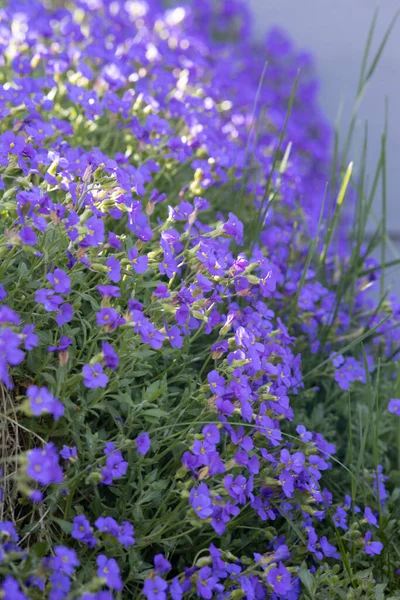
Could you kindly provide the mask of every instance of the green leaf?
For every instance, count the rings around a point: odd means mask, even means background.
[[[300,580],[312,597],[314,597],[315,584],[313,575],[309,571],[305,562],[303,562],[299,573]]]
[[[170,413],[167,412],[158,408],[154,408],[156,409],[150,409],[143,411],[143,415],[147,416],[151,416],[155,417],[160,418],[164,417],[165,418],[170,416]]]

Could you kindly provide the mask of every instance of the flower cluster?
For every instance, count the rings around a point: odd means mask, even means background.
[[[7,518],[0,525],[0,596],[6,600],[32,598],[95,600],[144,597],[150,600],[197,598],[296,599],[306,587],[313,598],[340,584],[352,594],[358,575],[348,568],[349,555],[360,572],[362,593],[372,594],[375,579],[387,584],[394,570],[390,556],[379,564],[373,558],[385,551],[383,540],[395,540],[399,530],[388,508],[392,492],[386,488],[388,460],[380,462],[379,421],[400,413],[396,373],[389,372],[390,389],[379,388],[383,369],[390,369],[398,352],[400,304],[394,298],[379,304],[366,293],[379,280],[379,267],[362,248],[353,253],[343,228],[328,249],[318,227],[329,162],[330,129],[319,110],[311,57],[297,52],[281,31],[271,31],[262,47],[252,47],[248,8],[242,0],[196,0],[165,10],[158,1],[82,0],[58,3],[9,1],[1,10],[0,113],[0,381],[8,430],[5,442],[7,457],[0,479]],[[339,398],[348,406],[368,389],[370,410],[360,401],[360,457],[368,449],[369,428],[374,431],[373,461],[358,459],[339,440],[345,418]],[[320,258],[308,262],[310,233],[316,237]],[[349,255],[356,255],[357,270],[347,278]],[[381,416],[379,398],[394,396]],[[342,279],[352,288],[350,297],[340,288]],[[300,68],[295,96],[291,86]]]

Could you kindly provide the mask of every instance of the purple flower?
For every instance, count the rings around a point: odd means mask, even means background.
[[[144,584],[143,590],[143,594],[146,596],[147,600],[167,600],[167,595],[166,591],[168,587],[167,582],[160,577],[156,576],[155,578],[151,579],[147,579]]]
[[[112,256],[107,259],[106,263],[108,271],[109,277],[114,283],[116,283],[120,281],[121,277],[121,266],[119,261],[113,256]]]
[[[43,501],[44,495],[40,490],[33,490],[29,495],[29,499],[36,504],[40,504]]]
[[[0,590],[2,592],[2,596],[3,600],[29,600],[27,596],[22,592],[17,581],[10,575],[6,575],[1,585]]]
[[[193,508],[196,513],[200,518],[205,519],[211,516],[213,512],[212,502],[210,496],[209,490],[205,484],[200,484],[198,489],[192,489],[190,493],[190,502]]]
[[[27,454],[28,465],[26,471],[27,475],[42,485],[48,485],[52,483],[61,483],[63,476],[62,470],[59,464],[59,458],[56,450],[54,444],[49,443],[42,449],[32,449]]]
[[[303,471],[305,461],[305,457],[303,453],[297,452],[292,455],[291,456],[288,450],[284,448],[281,450],[280,459],[281,461],[286,467],[289,471],[293,471],[294,473],[299,474]]]
[[[163,574],[167,573],[171,570],[172,566],[170,562],[165,558],[163,554],[158,554],[154,556],[154,563],[155,571],[159,574]]]
[[[60,452],[60,456],[66,460],[75,461],[73,460],[77,458],[77,450],[76,446],[70,447],[64,445],[61,451]]]
[[[58,346],[49,346],[47,349],[48,352],[66,352],[71,344],[72,344],[72,339],[66,336],[61,336],[61,338]]]
[[[23,326],[22,332],[21,332],[24,337],[24,346],[25,350],[31,350],[36,347],[37,347],[39,339],[37,335],[34,332],[34,325],[30,324]]]
[[[133,526],[130,522],[124,521],[119,528],[117,536],[118,541],[126,548],[131,546],[135,544],[135,540],[134,535],[135,534]]]
[[[118,591],[122,590],[123,586],[122,581],[120,575],[120,570],[116,560],[112,558],[108,559],[105,555],[99,555],[96,560],[98,566],[97,575],[101,578],[105,579],[107,585],[110,589],[114,589]]]
[[[32,413],[36,416],[45,413],[49,413],[53,415],[55,420],[58,420],[64,413],[64,405],[48,391],[46,387],[37,388],[39,387],[32,385],[28,387],[26,394],[30,401],[30,408]]]
[[[321,537],[320,542],[321,549],[323,553],[326,557],[336,558],[340,558],[340,554],[337,552],[337,548],[329,543],[327,538],[328,537],[325,536]]]
[[[292,497],[294,490],[294,481],[293,477],[289,471],[287,470],[283,470],[281,474],[279,476],[279,480],[282,486],[282,489],[284,493],[287,497]]]
[[[103,220],[94,216],[86,221],[87,232],[88,232],[83,241],[86,246],[90,245],[95,247],[104,241],[104,233],[105,229]]]
[[[118,325],[119,317],[118,313],[115,309],[106,307],[101,309],[96,315],[96,321],[99,326],[106,326],[114,329]]]
[[[73,308],[71,304],[70,303],[66,303],[61,305],[57,312],[56,319],[57,323],[60,327],[66,323],[68,323],[72,320],[73,314]]]
[[[1,283],[0,285],[0,302],[4,301],[6,299],[7,295],[7,294],[3,285]]]
[[[226,390],[225,384],[225,380],[223,376],[219,375],[218,371],[214,370],[208,374],[208,380],[212,393],[219,396],[223,396]]]
[[[279,567],[273,567],[268,573],[266,578],[269,585],[271,585],[275,593],[284,597],[287,595],[291,588],[291,576],[289,571],[285,567],[283,563],[279,563]]]
[[[168,298],[170,297],[170,293],[168,291],[168,287],[163,284],[161,284],[157,286],[153,293],[153,295],[159,298],[164,298],[162,299]]]
[[[143,432],[136,438],[136,442],[137,450],[140,454],[145,455],[149,450],[151,445],[151,441],[149,436],[147,432]]]
[[[85,387],[92,389],[100,388],[105,388],[107,384],[109,379],[107,375],[103,372],[103,368],[100,363],[96,363],[92,366],[88,364],[84,365],[82,371],[84,378],[84,383]]]
[[[32,228],[27,226],[23,226],[20,230],[19,235],[21,240],[23,244],[30,246],[36,245],[37,241],[37,237],[35,233]]]
[[[102,342],[102,349],[104,362],[107,368],[114,370],[118,367],[119,363],[119,358],[117,353],[116,353],[111,345],[105,342]]]
[[[167,328],[166,331],[167,334],[172,347],[180,349],[183,345],[183,338],[181,332],[181,331],[178,326],[172,326],[171,328]]]
[[[87,544],[92,548],[96,545],[97,541],[93,535],[93,531],[87,518],[83,514],[75,517],[73,521],[73,525],[71,535],[74,539]]]
[[[400,416],[400,399],[391,399],[388,404],[388,411],[393,414]]]
[[[312,435],[309,431],[308,433],[306,429],[303,425],[299,425],[298,427],[297,425],[296,431],[299,435],[302,440],[306,442],[308,442],[312,440]]]
[[[213,597],[213,592],[217,583],[218,583],[218,578],[213,575],[213,572],[210,567],[206,566],[200,569],[198,573],[197,588],[197,593],[199,597],[209,600]]]
[[[20,155],[23,151],[25,147],[25,141],[24,137],[15,134],[11,131],[6,131],[1,137],[1,146],[3,151],[12,154],[16,155]]]
[[[42,304],[46,312],[54,312],[58,310],[63,301],[62,297],[54,294],[53,290],[48,290],[41,288],[36,292],[35,297],[35,301]]]
[[[25,356],[24,352],[19,347],[21,340],[19,336],[7,327],[0,330],[0,379],[9,389],[13,389],[13,385],[8,372],[8,365],[15,366],[22,362]]]
[[[320,472],[320,470],[325,470],[329,467],[328,466],[324,460],[320,457],[317,455],[310,455],[309,458],[310,465],[309,470],[310,475],[314,477],[315,479],[319,480],[322,476]]]
[[[54,291],[58,293],[62,293],[66,294],[70,292],[71,289],[69,276],[63,271],[57,267],[53,273],[48,273],[47,276],[48,281],[53,285]]]
[[[119,526],[117,522],[114,518],[110,517],[101,517],[96,520],[94,524],[96,528],[100,531],[104,533],[109,533],[112,535],[117,536],[119,532]]]
[[[365,536],[364,539],[364,548],[366,553],[371,556],[378,555],[380,554],[383,548],[383,544],[380,542],[375,541],[371,541],[372,536],[372,532],[368,531]]]
[[[99,292],[103,297],[107,298],[116,297],[120,297],[121,295],[120,290],[117,286],[109,285],[98,285],[97,288]]]
[[[51,562],[51,566],[53,570],[62,571],[70,575],[74,573],[75,569],[80,564],[75,551],[66,547],[62,546],[56,546],[54,549],[55,556],[53,557]]]
[[[139,252],[137,248],[133,246],[128,252],[128,257],[132,264],[134,270],[137,274],[141,274],[145,272],[148,268],[148,257],[145,255],[139,257]]]
[[[204,443],[205,447],[213,448],[219,443],[220,439],[220,432],[218,428],[215,424],[209,424],[203,428],[202,432],[205,438]]]
[[[376,516],[374,515],[372,511],[369,507],[365,507],[364,513],[364,517],[369,524],[373,526],[378,527],[378,524]]]
[[[105,485],[110,485],[114,479],[118,479],[122,477],[126,474],[128,463],[124,460],[121,451],[116,451],[109,454],[106,461],[106,466],[102,470],[102,480]]]
[[[243,238],[243,224],[237,218],[233,213],[229,213],[229,220],[225,223],[223,228],[225,233],[226,233],[235,239],[236,242],[240,243]]]
[[[71,581],[69,576],[60,572],[55,572],[50,575],[49,579],[51,586],[51,590],[48,596],[49,600],[62,600],[67,597],[68,593],[71,588]]]

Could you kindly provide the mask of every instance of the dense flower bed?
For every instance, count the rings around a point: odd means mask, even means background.
[[[262,48],[251,47],[249,12],[240,0],[198,0],[166,10],[155,0],[47,2],[11,1],[0,13],[1,77],[0,200],[0,372],[2,407],[2,494],[0,534],[1,597],[6,600],[71,598],[83,600],[193,598],[376,598],[395,593],[398,535],[396,473],[387,490],[387,473],[396,466],[396,423],[389,416],[400,412],[395,365],[400,307],[395,299],[377,303],[366,295],[381,273],[363,245],[332,229],[350,178],[349,168],[341,189],[325,194],[330,165],[331,131],[318,108],[311,56],[296,52],[281,31],[272,30]]]

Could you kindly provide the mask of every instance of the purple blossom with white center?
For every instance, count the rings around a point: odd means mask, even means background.
[[[71,536],[75,539],[81,542],[87,544],[92,549],[97,543],[97,541],[93,534],[93,531],[87,518],[83,515],[79,515],[74,518]]]
[[[372,541],[372,532],[368,531],[365,536],[364,539],[364,549],[367,554],[371,556],[378,555],[382,554],[381,553],[383,548],[383,544],[381,542],[377,541]]]
[[[56,317],[56,321],[57,323],[60,327],[65,324],[70,322],[72,320],[73,314],[73,308],[71,304],[70,303],[66,303],[61,305],[57,311]]]
[[[169,339],[170,343],[173,348],[178,348],[178,349],[182,348],[183,344],[183,339],[180,328],[179,327],[174,325],[175,326],[169,327],[171,328],[166,328],[166,332]]]
[[[35,297],[35,301],[42,304],[46,312],[55,312],[59,310],[59,308],[63,301],[63,299],[61,296],[55,295],[53,291],[42,288],[37,291]]]
[[[208,374],[208,379],[211,391],[215,394],[219,396],[223,396],[226,390],[226,384],[225,380],[223,376],[219,375],[218,371],[214,370]]]
[[[203,428],[202,432],[205,438],[204,443],[205,447],[214,448],[220,441],[220,432],[218,427],[214,424],[209,424]]]
[[[305,457],[303,453],[297,452],[292,455],[289,452],[286,448],[281,450],[280,457],[281,461],[289,471],[293,471],[294,473],[299,474],[303,471],[305,462]]]
[[[167,593],[166,593],[168,586],[167,582],[159,576],[154,577],[145,581],[143,589],[143,593],[148,600],[167,600]]]
[[[75,570],[80,564],[76,552],[72,549],[68,548],[64,546],[56,546],[54,549],[54,556],[51,560],[51,566],[53,570],[57,571],[61,571],[71,575],[73,574]]]
[[[279,563],[279,567],[274,567],[268,571],[266,578],[268,583],[273,589],[275,593],[284,597],[286,596],[291,589],[291,576],[289,571],[285,567],[283,563]]]
[[[211,516],[213,512],[212,502],[208,488],[205,484],[200,484],[197,489],[192,489],[190,493],[190,502],[192,507],[196,513],[200,518],[205,519]]]
[[[61,483],[63,479],[63,475],[62,470],[59,464],[59,457],[53,443],[49,443],[42,449],[32,449],[27,454],[27,465],[26,472],[28,476],[42,485],[48,485],[52,483]]]
[[[283,492],[284,492],[285,496],[290,497],[294,496],[293,495],[294,489],[294,479],[292,475],[288,470],[284,469],[280,474],[279,476],[279,480],[281,484]]]
[[[97,529],[103,533],[108,533],[114,536],[117,536],[119,531],[119,526],[117,522],[114,518],[110,517],[101,517],[96,520],[94,524]]]
[[[58,420],[64,413],[64,407],[62,403],[50,393],[46,387],[39,387],[32,385],[28,387],[26,394],[29,399],[29,404],[31,412],[36,416],[46,413],[52,414],[55,420]]]
[[[390,413],[400,416],[400,399],[390,399],[389,403],[387,408]]]
[[[128,464],[123,458],[121,451],[111,451],[107,456],[105,468],[104,466],[101,471],[102,479],[102,483],[106,485],[111,485],[114,479],[118,479],[124,476],[127,472]]]
[[[50,575],[49,581],[51,585],[51,590],[48,596],[49,600],[62,600],[66,598],[71,588],[71,581],[69,576],[61,572],[55,572]]]
[[[120,544],[127,548],[135,544],[135,540],[134,536],[135,534],[133,525],[129,521],[124,521],[120,526],[118,531],[117,538]]]
[[[71,289],[70,278],[65,272],[60,269],[56,268],[53,273],[48,273],[46,277],[53,287],[56,293],[67,294],[69,293]]]
[[[205,566],[200,569],[198,573],[197,586],[197,593],[199,597],[209,600],[213,597],[213,593],[215,589],[218,582],[218,578],[213,575],[213,570],[209,567]]]
[[[143,274],[148,268],[148,259],[147,255],[139,256],[139,252],[137,248],[133,246],[128,252],[128,257],[133,267],[134,271],[138,274]]]
[[[6,575],[3,582],[1,584],[0,590],[2,593],[3,600],[29,600],[27,596],[21,591],[19,584],[15,578],[10,575]]]
[[[108,258],[106,262],[108,273],[109,278],[115,283],[119,282],[121,278],[121,266],[119,261],[113,256],[112,256]]]
[[[12,131],[7,131],[1,136],[0,141],[2,150],[11,154],[20,155],[23,151],[25,147],[25,141],[24,137],[19,135],[15,135]]]
[[[109,379],[107,375],[103,371],[103,366],[99,363],[95,363],[93,366],[88,364],[83,367],[82,371],[84,379],[84,383],[85,387],[92,389],[105,388],[107,384]]]
[[[104,555],[99,555],[96,560],[98,566],[97,573],[98,576],[106,581],[106,585],[111,589],[118,590],[116,591],[122,590],[123,584],[120,575],[120,570],[116,560],[112,558],[108,558]]]
[[[96,321],[99,326],[105,326],[113,329],[117,327],[119,320],[119,315],[115,309],[106,307],[100,310],[96,315]]]

